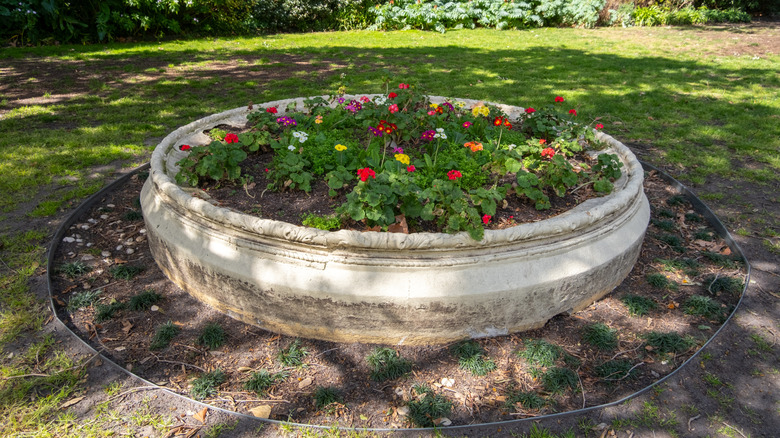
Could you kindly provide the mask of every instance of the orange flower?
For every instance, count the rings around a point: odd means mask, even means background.
[[[483,144],[479,142],[476,142],[472,141],[470,142],[464,143],[464,147],[468,147],[473,152],[475,152],[483,150]]]

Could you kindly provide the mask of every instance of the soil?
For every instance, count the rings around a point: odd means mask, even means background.
[[[121,188],[107,195],[73,225],[57,250],[55,267],[81,261],[92,269],[72,279],[61,272],[53,275],[53,291],[58,315],[75,332],[110,359],[150,381],[190,397],[193,381],[207,371],[221,369],[228,379],[206,403],[246,414],[259,407],[270,410],[270,418],[305,423],[361,427],[409,427],[403,408],[413,395],[411,389],[414,384],[425,384],[454,404],[450,415],[436,423],[459,425],[478,424],[573,410],[618,400],[647,386],[676,369],[712,335],[737,302],[742,289],[735,293],[711,291],[713,278],[732,277],[744,282],[745,270],[741,263],[729,262],[727,268],[708,259],[703,252],[729,257],[730,250],[685,201],[677,205],[673,190],[653,173],[647,174],[645,188],[652,207],[654,224],[649,227],[640,258],[629,276],[615,291],[581,312],[554,317],[543,329],[477,341],[497,368],[485,376],[476,376],[461,368],[449,345],[413,347],[389,346],[414,363],[411,374],[388,381],[373,381],[366,358],[377,345],[335,343],[305,339],[300,340],[307,353],[302,367],[284,367],[276,357],[296,340],[236,321],[197,301],[168,281],[151,259],[139,210],[138,198],[145,174],[139,173]],[[540,374],[544,371],[518,356],[536,338],[561,346],[566,353],[555,364],[576,371],[578,384],[557,393],[546,389]],[[143,291],[152,290],[163,297],[151,310],[120,309],[112,318],[97,323],[95,305],[68,312],[66,305],[79,293],[101,290],[97,304],[125,303]],[[683,353],[662,354],[647,344],[642,336],[652,332],[676,332],[696,342]],[[604,323],[619,334],[617,347],[600,350],[582,339],[583,329],[595,323]],[[243,388],[252,371],[288,372],[288,377],[260,395]],[[693,295],[709,296],[719,304],[721,316],[712,320],[686,313],[686,301]],[[158,327],[170,320],[182,330],[165,349],[150,350],[150,343]],[[197,342],[202,330],[209,323],[218,323],[225,331],[226,343],[212,350]],[[629,360],[635,374],[604,378],[598,376],[597,366],[612,359]],[[505,403],[512,390],[532,392],[546,400],[545,406],[536,410]],[[645,316],[631,316],[621,299],[630,294],[647,297],[658,305]],[[317,410],[313,394],[320,387],[335,388],[342,402]],[[696,260],[696,272],[663,269],[661,260]],[[128,280],[111,276],[117,266],[140,268],[140,273]],[[647,274],[661,273],[674,287],[650,286]],[[670,225],[682,243],[675,248],[663,239]]]

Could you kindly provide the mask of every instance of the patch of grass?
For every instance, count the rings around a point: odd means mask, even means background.
[[[526,360],[529,364],[544,367],[549,367],[554,365],[555,361],[559,359],[563,354],[563,350],[560,346],[553,344],[541,339],[534,339],[532,340],[526,340],[524,349],[515,353],[520,357]]]
[[[593,346],[601,350],[612,350],[617,347],[618,343],[617,331],[608,327],[608,326],[602,323],[596,323],[587,326],[583,329],[582,336],[583,340]]]
[[[328,231],[340,228],[341,224],[339,218],[334,215],[318,215],[311,213],[307,213],[303,215],[302,222],[304,226],[315,228]]]
[[[129,309],[135,311],[143,311],[148,310],[155,304],[159,302],[162,298],[162,296],[153,290],[149,289],[144,291],[141,293],[130,298],[128,305]]]
[[[314,397],[315,405],[318,410],[326,409],[335,403],[341,404],[343,403],[341,395],[338,390],[334,387],[317,387],[314,393]]]
[[[365,358],[371,368],[371,378],[376,381],[382,381],[395,379],[403,376],[411,372],[412,368],[412,361],[402,358],[399,353],[390,348],[382,347],[377,347]]]
[[[109,271],[112,276],[116,279],[125,280],[130,280],[143,271],[143,267],[123,264],[111,267]]]
[[[244,388],[254,392],[259,396],[261,396],[265,394],[267,390],[277,383],[285,380],[290,375],[286,372],[271,373],[264,369],[262,369],[257,372],[253,372],[248,380],[244,384]]]
[[[674,222],[668,220],[664,220],[652,219],[651,222],[654,226],[664,231],[671,232],[672,232],[676,230],[676,226]]]
[[[170,320],[157,328],[154,336],[150,344],[150,350],[159,350],[167,347],[175,336],[182,330]]]
[[[737,267],[737,262],[734,258],[718,253],[707,251],[700,253],[710,261],[724,268],[733,269]]]
[[[509,410],[513,410],[519,402],[525,409],[539,410],[547,404],[546,400],[539,396],[533,392],[526,392],[513,389],[509,389],[506,393],[505,409]]]
[[[301,367],[305,365],[303,361],[308,354],[308,350],[301,345],[300,339],[295,339],[289,346],[278,353],[277,358],[284,366],[291,367]]]
[[[411,400],[406,404],[409,408],[408,420],[414,425],[418,427],[435,427],[434,421],[440,418],[447,417],[450,413],[452,409],[452,402],[441,395],[435,394],[432,389],[424,385],[415,385],[413,389],[418,396]]]
[[[544,389],[552,393],[559,393],[564,391],[568,388],[573,389],[577,389],[579,380],[577,374],[569,368],[557,367],[550,367],[542,376],[542,382]]]
[[[138,221],[143,219],[143,215],[140,211],[134,210],[130,210],[124,214],[123,219],[126,221]]]
[[[596,375],[606,381],[617,381],[627,379],[635,379],[639,372],[635,369],[631,369],[635,366],[628,360],[620,359],[618,360],[611,360],[601,364],[596,367]]]
[[[668,279],[665,275],[658,273],[651,273],[646,276],[646,281],[652,286],[661,289],[676,290],[676,283]]]
[[[621,302],[625,305],[632,316],[645,316],[652,310],[657,309],[657,303],[653,300],[642,296],[631,294],[629,294],[621,298]]]
[[[702,230],[695,232],[694,239],[696,239],[706,241],[713,241],[714,237],[711,232],[710,232]]]
[[[673,412],[669,412],[669,415],[664,415],[658,407],[650,401],[645,401],[641,410],[637,415],[636,420],[639,425],[646,427],[659,427],[666,428],[675,426],[680,423]]]
[[[686,213],[684,217],[687,222],[698,223],[699,223],[703,222],[703,218],[698,214],[694,213]]]
[[[225,340],[225,332],[221,325],[217,323],[208,323],[201,332],[197,340],[198,344],[205,346],[212,350],[218,348],[224,344]]]
[[[685,196],[681,195],[675,195],[666,199],[666,204],[670,206],[682,206],[686,204],[687,202]]]
[[[675,218],[676,214],[671,210],[662,208],[657,211],[657,215],[660,217],[671,218]]]
[[[682,258],[678,259],[655,259],[654,262],[660,264],[663,268],[664,271],[682,271],[685,275],[692,276],[697,276],[699,273],[700,263],[694,259],[688,258]]]
[[[238,424],[238,420],[236,420],[230,424],[226,423],[220,423],[212,425],[208,428],[202,438],[218,438],[223,436],[223,432],[231,432],[236,428]]]
[[[708,319],[721,321],[725,319],[725,312],[719,303],[709,297],[697,295],[693,295],[686,300],[683,306],[686,314],[700,316]]]
[[[646,340],[647,345],[653,347],[653,351],[663,354],[670,353],[681,353],[686,351],[695,345],[695,341],[689,338],[684,337],[674,332],[665,333],[652,331],[641,336]]]
[[[719,276],[709,275],[703,281],[703,283],[711,293],[717,294],[723,292],[733,295],[739,295],[742,291],[744,287],[744,283],[740,279],[728,276]]]
[[[69,278],[73,279],[88,273],[92,271],[92,268],[81,261],[76,261],[74,262],[66,263],[62,265],[58,268],[58,272],[64,275]]]
[[[671,248],[680,253],[684,253],[685,251],[682,240],[679,236],[671,234],[660,234],[660,235],[653,236],[660,241],[670,246]]]
[[[109,304],[103,304],[99,303],[95,304],[95,313],[94,320],[97,322],[103,322],[113,318],[117,312],[126,308],[126,304],[120,301],[116,300],[112,300]]]
[[[73,293],[68,301],[67,310],[71,312],[84,308],[92,306],[98,299],[100,294],[102,293],[102,289],[97,289],[93,290],[85,291]]]
[[[765,352],[772,352],[772,346],[764,337],[759,334],[751,334],[750,337],[751,339],[756,345],[759,349]]]
[[[209,372],[203,374],[192,382],[192,386],[190,392],[196,400],[203,400],[216,394],[219,386],[226,381],[226,376],[222,370],[216,368],[216,370]]]
[[[476,376],[483,376],[496,369],[496,365],[493,360],[485,356],[485,351],[476,341],[468,340],[453,345],[450,350],[453,355],[458,358],[460,368],[467,370]]]

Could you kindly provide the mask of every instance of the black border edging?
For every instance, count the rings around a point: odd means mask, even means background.
[[[572,411],[504,421],[469,425],[462,425],[434,428],[340,428],[338,430],[349,430],[379,432],[394,432],[472,429],[492,428],[546,419],[580,415],[589,412],[621,404],[642,394],[670,379],[698,356],[700,352],[712,342],[736,313],[741,304],[750,281],[751,267],[742,250],[723,224],[706,204],[701,201],[690,189],[659,168],[640,160],[641,164],[645,171],[655,171],[689,201],[697,212],[702,215],[728,245],[732,252],[740,256],[745,266],[746,272],[744,285],[740,298],[731,313],[714,334],[692,355],[670,373],[641,390],[615,401]],[[55,271],[54,258],[57,247],[72,224],[101,198],[129,180],[133,176],[151,166],[147,163],[134,169],[92,195],[81,204],[63,221],[54,235],[50,244],[47,260],[47,285],[49,296],[49,306],[54,316],[71,335],[77,339],[87,348],[107,363],[131,377],[167,393],[198,405],[232,416],[268,424],[286,425],[304,428],[331,429],[333,426],[305,424],[262,418],[210,405],[190,398],[166,388],[155,384],[129,371],[106,357],[76,334],[58,317],[54,303],[51,273]]]

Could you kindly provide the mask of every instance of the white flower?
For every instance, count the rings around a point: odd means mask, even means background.
[[[295,149],[297,148],[293,145],[289,145],[288,148],[288,150],[293,151],[297,150]]]
[[[377,105],[381,105],[385,104],[386,100],[387,99],[383,96],[377,96],[374,100],[374,101]]]
[[[437,132],[434,136],[434,138],[447,139],[447,135],[444,133],[444,129],[442,128],[437,128],[436,131]]]
[[[464,108],[466,105],[466,103],[462,101],[458,101],[454,104],[459,108]]]
[[[306,132],[300,131],[295,131],[292,133],[293,137],[298,138],[300,143],[304,143],[308,139],[308,135]]]
[[[515,144],[511,144],[507,146],[508,150],[510,150],[510,151],[514,149],[516,146]]]

